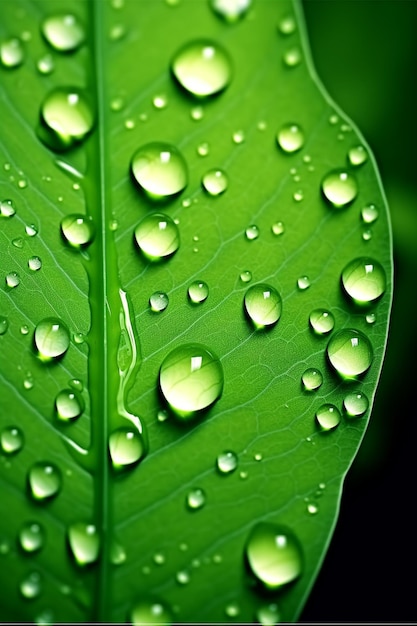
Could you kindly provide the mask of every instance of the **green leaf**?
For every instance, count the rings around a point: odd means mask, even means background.
[[[252,622],[296,621],[317,574],[335,525],[343,480],[361,442],[369,418],[384,353],[391,298],[391,238],[386,203],[372,153],[359,132],[326,95],[312,70],[299,3],[259,1],[237,20],[226,20],[208,1],[66,1],[1,2],[2,67],[1,246],[1,475],[3,511],[0,521],[2,618],[14,621]],[[197,98],[177,83],[184,78],[173,59],[183,45],[202,39],[206,62],[220,60],[208,82],[220,77],[215,95]],[[180,169],[151,189],[173,194],[159,202],[143,192],[156,172],[137,162],[139,148],[158,141],[158,159]],[[61,27],[77,40],[79,22],[85,35],[73,51],[62,51],[43,27],[46,18],[62,13],[76,16]],[[155,256],[141,237],[157,239],[171,229],[175,236],[163,242],[165,258],[150,261],[135,240]],[[216,195],[204,176],[212,170],[225,172],[227,188]],[[355,417],[346,410],[348,394],[370,401]],[[86,98],[86,109],[62,128],[62,101],[74,112]],[[320,308],[319,323],[335,322],[326,334],[314,332],[309,317]],[[148,300],[161,292],[170,300],[164,310],[153,311]],[[160,214],[154,231],[143,233],[142,219]],[[292,574],[282,573],[282,553],[292,562]],[[214,172],[210,182],[218,192],[225,179]],[[310,391],[301,382],[306,369],[310,371]],[[192,90],[205,90],[207,83],[192,82]],[[191,303],[188,290],[193,283],[197,301]],[[220,471],[217,458],[224,453],[223,463],[228,471]],[[266,540],[267,564],[259,558]],[[183,157],[188,175],[179,179]],[[167,303],[157,295],[155,309]]]

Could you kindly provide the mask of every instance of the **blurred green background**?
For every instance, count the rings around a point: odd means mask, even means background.
[[[394,246],[394,299],[389,342],[382,376],[371,422],[360,451],[346,480],[339,521],[323,567],[300,621],[394,621],[416,621],[414,564],[417,560],[415,498],[417,418],[413,393],[416,389],[414,357],[417,352],[417,155],[417,99],[416,95],[417,27],[417,2],[413,0],[302,0],[314,64],[318,74],[329,94],[360,129],[375,155],[391,211]]]

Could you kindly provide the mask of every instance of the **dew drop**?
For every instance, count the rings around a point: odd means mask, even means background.
[[[243,17],[250,7],[252,3],[252,0],[210,0],[210,3],[213,10],[227,22],[232,23]]]
[[[160,142],[151,142],[141,147],[134,153],[131,163],[131,169],[135,180],[143,191],[153,200],[164,200],[172,198],[184,190],[188,181],[188,176],[186,163],[180,152],[171,144]]]
[[[368,158],[368,154],[366,150],[361,144],[357,146],[353,147],[349,150],[348,155],[348,160],[350,164],[355,167],[361,166],[366,162]]]
[[[299,277],[297,281],[297,285],[299,290],[303,291],[309,288],[311,283],[308,277],[304,275],[304,276]]]
[[[362,392],[351,392],[345,396],[343,402],[343,406],[347,416],[351,418],[359,417],[364,415],[368,409],[369,405],[369,401],[366,395]]]
[[[121,427],[112,432],[109,437],[109,452],[113,468],[119,470],[130,468],[137,465],[146,453],[144,440],[140,433],[132,428],[125,427]]]
[[[46,54],[38,60],[36,65],[38,70],[40,74],[46,75],[51,74],[54,69],[54,63],[52,55],[48,54]]]
[[[228,184],[228,180],[227,176],[223,170],[217,169],[212,169],[205,173],[202,179],[202,184],[204,188],[211,196],[215,196],[219,195],[224,192],[227,188]]]
[[[353,175],[343,170],[340,169],[329,172],[323,179],[321,186],[322,192],[326,200],[335,208],[342,208],[351,204],[357,196],[358,192],[358,188],[356,180]]]
[[[11,289],[17,287],[20,283],[20,279],[19,275],[15,272],[10,272],[6,275],[5,279],[6,285]]]
[[[207,408],[220,398],[223,388],[224,379],[222,366],[217,356],[202,345],[190,343],[178,346],[167,355],[161,365],[159,376],[159,380],[161,391],[167,402],[178,416],[185,419],[191,417],[197,412]]]
[[[297,47],[292,47],[285,51],[283,58],[284,63],[287,67],[292,68],[298,66],[300,63],[302,58],[300,49]]]
[[[277,222],[275,222],[271,227],[272,233],[276,236],[282,235],[284,233],[285,229],[283,222],[279,221]]]
[[[82,398],[76,390],[66,389],[59,392],[55,400],[55,406],[57,417],[64,422],[71,422],[77,419],[82,413],[84,409],[84,403]]]
[[[380,298],[384,292],[386,287],[386,279],[384,270],[380,263],[368,257],[360,257],[348,263],[342,272],[342,284],[345,291],[350,298],[358,304],[368,304],[373,302]]]
[[[127,119],[126,121],[125,119],[124,125],[127,130],[131,130],[135,128],[135,121],[132,119]]]
[[[67,88],[61,87],[55,89],[49,93],[43,102],[41,109],[41,120],[44,126],[39,129],[39,135],[42,141],[48,146],[57,151],[65,151],[71,148],[85,139],[92,129],[94,124],[94,117],[92,108],[87,98],[82,91],[76,88]]]
[[[236,470],[238,463],[238,458],[236,454],[232,451],[225,451],[218,455],[216,462],[219,472],[224,475],[229,474]]]
[[[340,376],[345,379],[354,378],[365,373],[369,368],[372,362],[373,356],[373,352],[371,344],[368,338],[360,331],[354,329],[348,328],[339,331],[332,336],[327,346],[327,356],[331,365]]]
[[[277,141],[280,148],[286,153],[292,153],[298,151],[303,147],[304,143],[304,134],[301,128],[296,124],[293,123],[289,124],[285,124],[278,132],[277,137]]]
[[[3,429],[1,433],[0,438],[1,449],[4,454],[8,455],[12,455],[17,453],[23,448],[24,442],[24,436],[22,431],[18,427],[12,426]]]
[[[109,32],[109,36],[110,40],[114,41],[118,41],[123,38],[126,34],[126,29],[124,25],[119,23],[112,25]]]
[[[56,318],[49,317],[42,320],[36,327],[34,335],[34,341],[40,357],[43,360],[49,360],[63,356],[68,349],[70,341],[69,331],[62,321]]]
[[[143,626],[152,624],[164,626],[171,626],[173,619],[172,613],[169,607],[164,603],[159,600],[154,598],[150,599],[146,599],[136,602],[129,616],[129,620],[133,626]]]
[[[156,109],[165,109],[168,104],[168,100],[166,94],[158,94],[156,95],[155,95],[152,101],[153,105]]]
[[[99,534],[96,528],[93,524],[87,524],[80,521],[69,526],[68,531],[68,540],[71,551],[77,565],[84,566],[93,563],[98,559],[100,546],[100,539]]]
[[[196,106],[192,108],[190,112],[191,118],[196,121],[200,121],[204,116],[204,111],[203,107],[199,106]]]
[[[375,313],[368,313],[365,317],[366,322],[369,324],[374,324],[376,320],[376,316]]]
[[[20,531],[19,536],[19,541],[22,548],[26,553],[31,553],[39,551],[43,547],[45,538],[45,532],[43,528],[39,523],[35,522],[29,522],[24,524]]]
[[[310,313],[309,320],[311,327],[317,334],[322,335],[327,334],[333,330],[335,324],[335,320],[333,314],[329,311],[323,308],[317,308]]]
[[[15,68],[19,66],[23,63],[24,57],[24,50],[22,45],[19,39],[15,38],[5,40],[0,43],[0,59],[3,66],[7,68]]]
[[[25,227],[25,231],[27,235],[27,236],[32,237],[36,236],[38,233],[38,229],[35,225],[31,224]]]
[[[315,515],[317,514],[319,509],[317,504],[310,502],[307,505],[307,512],[311,515]]]
[[[0,217],[9,218],[15,215],[16,212],[14,207],[13,204],[12,200],[4,200],[0,202]]]
[[[54,464],[45,462],[38,462],[32,466],[28,473],[28,480],[31,496],[38,501],[43,501],[51,499],[59,493],[62,483],[61,472]]]
[[[316,412],[316,419],[318,423],[322,430],[327,431],[332,430],[338,426],[340,422],[341,417],[340,412],[337,407],[332,404],[326,403],[321,406]]]
[[[110,552],[110,560],[113,565],[120,565],[125,562],[127,557],[126,552],[124,547],[114,540],[111,545]]]
[[[22,237],[19,237],[12,240],[12,245],[17,248],[20,249],[22,249],[24,244],[24,241]]]
[[[43,21],[41,29],[42,33],[46,40],[54,50],[62,52],[69,52],[78,48],[85,41],[85,33],[83,27],[75,15],[70,14],[62,14],[49,17]]]
[[[309,368],[302,374],[302,383],[306,391],[314,391],[320,388],[323,382],[323,377],[320,371],[314,368]]]
[[[379,214],[377,207],[373,204],[370,204],[366,206],[361,210],[361,215],[363,222],[367,224],[371,224],[375,222],[378,218]]]
[[[153,555],[153,560],[155,564],[159,565],[163,565],[165,562],[165,556],[161,553],[158,552]]]
[[[35,622],[36,626],[53,626],[54,622],[55,622],[53,613],[52,611],[48,609],[43,609],[35,618]]]
[[[201,142],[197,147],[197,153],[201,156],[207,156],[209,153],[209,144],[206,142]]]
[[[279,22],[278,27],[279,32],[283,35],[288,35],[293,34],[296,30],[296,23],[294,17],[291,15],[287,15],[282,18]]]
[[[36,598],[40,595],[42,589],[41,578],[40,574],[37,572],[30,572],[21,582],[19,586],[20,593],[24,598],[28,600],[32,600]]]
[[[196,488],[189,491],[186,498],[186,502],[187,506],[190,510],[194,510],[201,509],[204,505],[206,501],[206,497],[204,492],[201,488]]]
[[[243,283],[247,283],[251,281],[252,279],[252,273],[248,270],[246,270],[240,273],[240,279]]]
[[[0,316],[0,336],[5,334],[7,332],[9,325],[8,319],[6,317],[2,316]]]
[[[195,281],[188,287],[188,297],[191,303],[195,304],[199,304],[203,302],[207,299],[209,294],[209,290],[208,286],[205,282],[201,281]]]
[[[164,292],[159,292],[159,291],[152,294],[149,300],[150,307],[153,312],[160,312],[165,311],[169,303],[168,295]]]
[[[110,109],[115,112],[121,111],[123,108],[125,103],[123,98],[119,96],[120,97],[114,97],[110,102]]]
[[[225,614],[229,617],[236,617],[240,614],[240,609],[238,604],[234,602],[227,604],[225,608]]]
[[[179,249],[180,241],[179,229],[175,222],[167,215],[160,213],[154,213],[144,217],[135,228],[134,234],[137,245],[140,251],[151,261],[158,261],[166,259],[170,257]]]
[[[272,523],[260,522],[254,526],[247,540],[245,551],[247,562],[251,571],[259,582],[268,589],[275,590],[295,580],[301,575],[303,568],[303,557],[301,547],[297,538],[289,529]]]
[[[61,221],[61,231],[66,242],[71,246],[77,248],[87,247],[93,241],[94,233],[94,226],[91,217],[80,214],[71,214],[64,217]]]
[[[25,336],[28,335],[29,331],[29,329],[28,325],[25,324],[21,326],[20,330],[21,334]]]
[[[189,93],[196,97],[203,98],[217,94],[226,88],[231,81],[232,69],[231,61],[227,52],[219,45],[211,41],[205,40],[197,40],[189,43],[182,47],[175,55],[171,65],[172,73],[180,85]]]
[[[261,329],[274,326],[280,318],[282,310],[282,300],[280,295],[274,287],[263,283],[260,283],[249,287],[244,297],[244,307],[247,314],[256,329]]]
[[[182,571],[177,572],[176,577],[177,582],[182,585],[187,585],[190,581],[190,577],[188,572],[184,570],[180,570]]]
[[[258,238],[259,236],[259,230],[258,226],[254,225],[251,225],[245,229],[245,236],[247,240],[252,241]]]
[[[362,239],[365,241],[369,241],[372,237],[372,231],[369,229],[367,229],[363,231],[362,235]]]
[[[31,256],[28,261],[28,265],[29,269],[33,271],[37,271],[41,269],[42,265],[42,261],[41,261],[40,257],[36,256]]]
[[[256,613],[256,618],[261,626],[274,626],[281,621],[280,611],[279,613],[278,604],[272,603],[259,607]]]

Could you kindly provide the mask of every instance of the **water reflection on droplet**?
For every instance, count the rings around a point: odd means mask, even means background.
[[[218,44],[208,40],[198,40],[185,44],[175,55],[171,65],[172,73],[180,85],[187,91],[194,96],[203,98],[217,94],[226,88],[230,82],[232,73],[231,61],[227,52]]]

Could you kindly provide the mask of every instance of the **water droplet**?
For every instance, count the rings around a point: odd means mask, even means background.
[[[19,536],[19,541],[21,546],[24,551],[30,553],[39,551],[43,547],[45,538],[45,532],[43,528],[39,523],[35,522],[29,522],[24,524],[20,531]]]
[[[155,95],[152,101],[153,105],[156,109],[163,109],[167,107],[168,101],[167,96],[164,94],[159,94]]]
[[[335,320],[333,314],[329,311],[322,308],[318,308],[313,310],[310,314],[309,319],[310,324],[312,328],[317,334],[324,335],[332,331],[335,324]]]
[[[163,565],[165,562],[165,556],[161,553],[155,553],[153,556],[153,560],[155,564],[159,565]]]
[[[29,269],[33,271],[37,271],[41,269],[42,265],[42,261],[41,261],[40,257],[36,256],[31,256],[28,261],[28,265]]]
[[[374,324],[376,320],[376,314],[374,313],[368,313],[365,317],[366,322],[369,324]]]
[[[226,88],[231,81],[232,69],[231,61],[227,52],[219,45],[213,42],[206,40],[197,40],[189,43],[182,47],[174,56],[171,67],[174,76],[178,82],[186,91],[195,96],[201,98],[211,96],[220,92]]]
[[[192,510],[200,509],[204,506],[206,499],[205,494],[203,490],[199,488],[195,488],[188,492],[186,499],[187,507]]]
[[[48,17],[42,24],[41,30],[47,42],[57,51],[66,52],[72,51],[78,48],[85,40],[85,34],[83,26],[79,21],[76,16],[69,14],[63,14]]]
[[[59,392],[55,400],[55,405],[57,416],[59,419],[65,422],[70,422],[77,419],[82,413],[84,409],[84,403],[82,398],[76,390],[65,389]]]
[[[361,210],[361,215],[363,222],[367,224],[371,224],[375,222],[378,218],[379,214],[377,207],[373,204],[370,204],[366,206]]]
[[[91,217],[79,214],[71,214],[64,217],[61,221],[61,231],[67,243],[76,248],[86,247],[91,244],[94,236],[94,226]]]
[[[188,572],[184,570],[180,571],[176,574],[176,579],[179,584],[184,585],[188,584],[190,580],[190,577]]]
[[[150,296],[149,303],[150,307],[153,312],[161,312],[165,310],[169,304],[169,300],[168,295],[164,292],[156,292]]]
[[[12,240],[12,245],[17,248],[22,249],[24,244],[24,241],[22,237],[19,237]]]
[[[322,430],[328,431],[334,429],[339,425],[341,417],[340,412],[337,407],[332,404],[326,403],[321,406],[316,412],[316,419],[318,423]]]
[[[131,130],[135,128],[135,121],[132,119],[127,119],[126,121],[125,119],[124,125],[127,130]]]
[[[297,283],[298,288],[303,291],[309,288],[311,283],[310,282],[309,278],[306,276],[302,276],[298,278]]]
[[[317,504],[310,502],[308,503],[307,504],[307,512],[311,515],[315,515],[317,514],[319,509]]]
[[[173,619],[172,613],[169,607],[164,603],[154,598],[149,599],[145,599],[138,602],[134,605],[129,617],[132,626],[143,626],[152,624],[164,626],[171,626]]]
[[[119,23],[112,25],[109,32],[109,38],[113,41],[118,41],[123,38],[126,34],[126,29],[124,25]]]
[[[12,200],[4,200],[0,202],[0,217],[10,218],[10,217],[14,216],[16,212],[14,208]]]
[[[35,622],[36,626],[53,626],[55,620],[53,612],[49,609],[45,609],[35,616]]]
[[[362,392],[351,392],[345,396],[343,402],[343,406],[347,416],[351,418],[359,417],[365,414],[368,409],[369,405],[369,401],[366,395]]]
[[[245,236],[247,240],[251,241],[257,239],[259,236],[259,229],[256,225],[252,225],[245,229]]]
[[[222,366],[217,356],[202,345],[193,343],[178,346],[165,357],[160,369],[159,379],[161,390],[166,400],[176,414],[183,418],[187,418],[208,407],[218,400],[222,393],[224,380]]]
[[[302,374],[302,383],[306,391],[314,391],[320,388],[323,382],[323,377],[320,371],[314,368],[309,368]]]
[[[240,279],[243,283],[247,283],[251,281],[252,277],[252,275],[250,271],[248,270],[246,270],[240,273]]]
[[[38,60],[36,65],[38,70],[40,74],[46,75],[51,74],[54,69],[54,61],[52,55],[48,54],[46,54]]]
[[[230,23],[234,22],[243,16],[248,10],[251,6],[252,0],[210,0],[211,7],[217,14]]]
[[[169,258],[178,250],[180,243],[180,238],[178,226],[175,223],[169,216],[159,213],[153,213],[142,219],[136,227],[134,232],[136,243],[143,254],[152,261],[158,261]]]
[[[124,104],[124,100],[122,97],[118,96],[119,97],[114,97],[110,102],[110,109],[115,112],[121,111],[123,109],[125,102]]]
[[[109,451],[112,464],[114,469],[119,470],[133,467],[138,464],[140,460],[144,457],[146,451],[144,439],[138,431],[132,428],[122,427],[109,434]]]
[[[212,196],[216,196],[224,192],[227,188],[228,184],[228,180],[227,176],[223,170],[217,169],[212,169],[205,173],[202,179],[202,184],[205,190]]]
[[[205,282],[201,281],[195,281],[188,287],[188,296],[190,301],[194,304],[199,304],[205,301],[209,294],[209,290],[208,286]]]
[[[45,462],[38,462],[32,466],[28,473],[28,481],[32,497],[38,501],[44,501],[55,497],[58,493],[61,487],[62,480],[60,471],[54,464]]]
[[[209,153],[209,144],[206,142],[201,142],[197,147],[197,153],[201,156],[207,156]]]
[[[0,45],[0,59],[3,66],[7,68],[13,68],[17,67],[23,63],[24,57],[24,50],[22,45],[19,39],[15,38],[11,38],[3,41]]]
[[[30,237],[33,237],[37,235],[38,233],[38,229],[35,225],[31,224],[26,226],[25,229],[26,234]]]
[[[127,557],[125,549],[122,545],[115,541],[113,541],[111,545],[110,552],[110,560],[113,565],[120,565],[125,562]]]
[[[353,147],[349,150],[348,155],[348,160],[350,164],[355,167],[362,165],[366,162],[368,158],[368,154],[366,150],[363,145],[360,145]]]
[[[27,390],[29,390],[33,388],[34,383],[32,374],[28,371],[27,373],[26,371],[25,377],[23,383],[24,388]]]
[[[234,143],[239,145],[245,141],[245,135],[243,130],[238,130],[233,133],[232,138]]]
[[[15,272],[10,272],[6,275],[5,279],[6,285],[11,289],[17,287],[20,283],[20,279],[19,275]]]
[[[348,328],[339,331],[331,337],[327,347],[327,354],[329,361],[338,374],[343,378],[355,378],[368,370],[372,362],[373,356],[373,352],[371,344],[368,338],[360,331],[354,329]]]
[[[58,358],[64,355],[68,349],[70,341],[69,331],[62,321],[56,318],[49,317],[42,320],[36,327],[34,335],[34,341],[40,357],[43,360],[49,360],[54,358]]]
[[[254,326],[258,329],[274,326],[280,318],[282,310],[282,300],[280,295],[274,287],[263,283],[260,283],[249,287],[244,297],[244,306],[247,314]]]
[[[39,129],[39,136],[44,143],[51,148],[57,151],[64,151],[69,149],[86,138],[92,129],[94,124],[94,120],[93,111],[88,99],[82,91],[76,88],[66,88],[63,87],[55,89],[49,93],[43,102],[41,109],[41,119],[44,126]]]
[[[196,121],[200,121],[204,116],[204,111],[203,107],[199,106],[196,106],[192,108],[190,112],[191,118]]]
[[[358,193],[358,188],[356,180],[353,175],[345,171],[346,170],[334,170],[327,174],[324,178],[321,185],[322,192],[326,200],[335,208],[342,208],[351,204],[355,199]]]
[[[8,455],[12,455],[15,454],[21,450],[24,444],[24,436],[22,431],[18,427],[12,426],[3,429],[0,436],[0,440],[1,448],[2,452]]]
[[[289,529],[272,523],[260,522],[254,526],[248,538],[245,551],[248,564],[252,572],[260,583],[268,589],[277,589],[296,579],[301,575],[303,567],[303,557],[301,547],[297,538]]]
[[[20,593],[25,599],[30,600],[37,598],[41,592],[42,589],[41,578],[40,574],[37,572],[32,572],[24,578],[21,582],[19,586]]]
[[[6,333],[8,329],[9,323],[7,318],[3,316],[0,316],[0,336],[5,334]]]
[[[98,559],[100,546],[100,539],[98,531],[94,525],[81,522],[77,522],[69,526],[68,531],[68,540],[71,551],[77,565],[84,566],[93,563]]]
[[[294,201],[299,202],[301,202],[304,198],[304,194],[303,190],[299,189],[293,193],[293,197]]]
[[[296,30],[296,23],[294,17],[291,15],[287,15],[282,18],[279,22],[278,27],[279,32],[283,35],[288,35],[293,34]]]
[[[283,222],[279,221],[277,222],[275,222],[271,227],[272,233],[276,236],[278,236],[284,233],[285,229]]]
[[[188,181],[188,176],[186,163],[180,152],[171,144],[160,142],[153,142],[145,145],[138,149],[133,156],[131,163],[131,168],[134,178],[142,190],[153,200],[164,200],[172,198],[184,190]]]
[[[20,330],[21,334],[25,336],[28,335],[29,331],[29,329],[28,325],[25,324],[21,326]]]
[[[225,614],[229,617],[236,617],[239,615],[240,611],[239,607],[237,603],[233,602],[226,605],[225,610]]]
[[[362,235],[362,239],[365,241],[369,241],[372,237],[372,231],[369,229],[367,229],[363,231]]]
[[[291,153],[295,152],[299,150],[303,147],[304,143],[304,134],[301,128],[296,124],[292,123],[290,124],[285,124],[278,132],[277,137],[277,141],[280,148],[286,153]]]
[[[288,67],[292,68],[298,66],[300,63],[302,58],[301,54],[301,50],[297,47],[292,47],[287,50],[284,54],[283,58],[284,64]]]
[[[280,622],[281,618],[277,604],[273,603],[259,607],[256,613],[256,618],[261,626],[274,626]]]
[[[238,462],[238,458],[236,454],[232,451],[225,451],[218,455],[216,462],[218,470],[222,474],[228,474],[233,472],[237,468]]]
[[[368,304],[373,302],[380,298],[384,292],[386,287],[386,281],[384,269],[378,262],[368,257],[360,257],[348,263],[342,272],[342,284],[345,291],[356,304]]]

